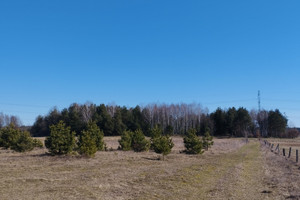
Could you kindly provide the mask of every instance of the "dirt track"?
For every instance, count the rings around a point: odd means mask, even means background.
[[[94,159],[90,159],[71,157],[53,157],[45,155],[45,149],[39,150],[24,154],[15,153],[5,150],[0,150],[0,199],[297,199],[299,195],[299,171],[297,166],[291,162],[287,162],[281,157],[261,147],[259,141],[252,141],[246,145],[241,139],[216,139],[213,148],[201,155],[187,155],[178,153],[183,147],[182,138],[174,138],[175,146],[171,154],[167,156],[166,161],[157,160],[157,154],[150,152],[139,153],[118,151],[98,152]],[[118,138],[105,138],[109,148],[116,149]]]

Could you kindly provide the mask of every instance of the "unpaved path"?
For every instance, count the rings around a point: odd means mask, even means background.
[[[136,197],[142,199],[143,197],[152,198],[154,193],[157,198],[168,199],[171,197],[176,197],[176,199],[268,199],[272,199],[269,194],[264,192],[264,169],[262,153],[260,150],[260,144],[257,142],[250,142],[237,150],[229,153],[214,155],[207,155],[203,158],[198,160],[198,163],[195,162],[191,165],[183,168],[174,173],[172,177],[164,177],[163,182],[167,185],[171,185],[174,187],[168,189],[168,193],[163,193],[159,194],[155,194],[159,190],[152,190],[150,194],[144,193],[140,196]]]

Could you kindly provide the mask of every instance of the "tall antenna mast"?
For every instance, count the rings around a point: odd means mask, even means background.
[[[258,90],[258,107],[259,111],[258,109],[259,113],[261,110],[261,103],[260,94],[260,90]]]

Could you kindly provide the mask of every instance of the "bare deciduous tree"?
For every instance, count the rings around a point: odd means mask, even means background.
[[[22,124],[20,118],[14,115],[10,115],[12,116],[6,114],[0,113],[0,128],[5,127],[3,126],[7,126],[12,123],[13,124],[17,127],[20,127]]]
[[[174,133],[177,134],[181,134],[192,128],[200,127],[201,115],[204,112],[201,105],[196,103],[190,104],[180,103],[182,104],[170,104],[172,105],[164,104],[151,104],[147,105],[144,109],[146,109],[149,114],[150,122],[152,129],[155,125],[159,124],[160,125],[162,129],[164,129],[168,126],[172,126],[174,129]]]
[[[81,108],[80,110],[82,114],[83,121],[86,123],[87,123],[91,120],[93,115],[95,111],[96,110],[94,105],[91,102],[87,102],[83,105],[79,107]]]

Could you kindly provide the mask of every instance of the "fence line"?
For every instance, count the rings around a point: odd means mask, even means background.
[[[280,155],[280,147],[278,143],[276,147],[273,151],[274,144],[272,142],[272,144],[266,140],[262,141],[264,142],[265,146],[269,148],[270,150],[276,154]],[[291,158],[292,148],[293,147],[290,147],[288,148],[289,152],[288,150],[288,154],[286,157],[286,149],[284,148],[282,148],[282,155],[286,158]],[[297,164],[299,159],[298,154],[298,149],[296,149],[296,162]]]

